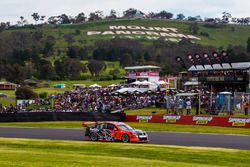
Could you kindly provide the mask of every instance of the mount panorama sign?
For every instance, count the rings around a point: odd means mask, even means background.
[[[201,40],[200,38],[193,35],[179,33],[177,28],[165,27],[154,27],[136,26],[132,25],[126,26],[121,25],[119,26],[109,26],[109,29],[105,31],[88,31],[87,34],[89,36],[105,36],[110,35],[114,38],[118,37],[117,36],[121,38],[140,39],[156,40],[160,38],[164,38],[167,41],[178,42],[182,39],[184,38],[192,40],[194,43],[194,40]]]

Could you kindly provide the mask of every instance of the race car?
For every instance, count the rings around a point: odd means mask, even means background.
[[[129,142],[145,142],[143,143],[149,142],[148,136],[146,132],[141,130],[135,129],[126,124],[122,122],[83,122],[82,125],[86,127],[85,136],[87,136],[90,140],[95,141],[121,141],[126,143]]]

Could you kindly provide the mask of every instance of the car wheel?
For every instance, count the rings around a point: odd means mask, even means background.
[[[96,133],[91,133],[90,135],[90,139],[93,141],[97,141],[98,139],[98,137]]]
[[[122,135],[122,142],[126,143],[130,141],[130,139],[128,135],[127,134],[123,134],[125,135]]]

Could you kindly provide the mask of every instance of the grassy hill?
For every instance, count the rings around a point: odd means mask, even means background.
[[[135,20],[112,20],[114,21],[106,20],[94,22],[88,22],[84,24],[64,25],[56,25],[58,26],[47,25],[42,27],[37,27],[32,29],[28,28],[19,28],[6,31],[6,33],[17,31],[41,31],[47,35],[51,35],[55,37],[57,41],[56,48],[64,50],[68,46],[63,37],[64,35],[69,34],[73,34],[74,41],[73,45],[88,46],[92,46],[95,42],[100,40],[111,39],[113,35],[98,35],[88,36],[87,33],[89,31],[109,31],[109,26],[134,26],[157,27],[162,27],[177,28],[179,33],[186,34],[194,35],[197,37],[201,38],[201,40],[197,40],[194,42],[204,45],[209,45],[217,47],[226,47],[229,45],[241,45],[246,46],[246,42],[249,36],[250,32],[250,26],[230,25],[225,25],[213,27],[214,26],[208,26],[204,23],[199,23],[198,25],[199,29],[198,34],[191,34],[189,29],[190,25],[195,23],[187,22],[182,22],[170,20],[146,20],[139,19]],[[151,40],[140,39],[145,43],[149,44],[153,41]],[[80,34],[76,34],[76,30],[80,30]],[[200,34],[205,33],[209,36],[200,35]],[[136,36],[135,34],[130,36]]]

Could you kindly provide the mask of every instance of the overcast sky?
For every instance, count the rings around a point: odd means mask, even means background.
[[[250,17],[250,9],[249,11],[250,4],[250,0],[0,0],[0,22],[5,21],[10,21],[13,25],[22,15],[30,22],[32,22],[32,18],[30,15],[35,12],[37,12],[41,15],[50,16],[56,16],[65,13],[65,14],[74,16],[83,11],[87,15],[91,12],[98,10],[102,10],[106,16],[111,9],[115,9],[122,16],[122,12],[129,8],[135,8],[147,13],[152,11],[157,12],[165,10],[174,14],[175,18],[177,13],[182,13],[186,16],[195,16],[200,15],[202,18],[207,17],[221,17],[221,13],[224,11],[231,13],[235,17]]]

